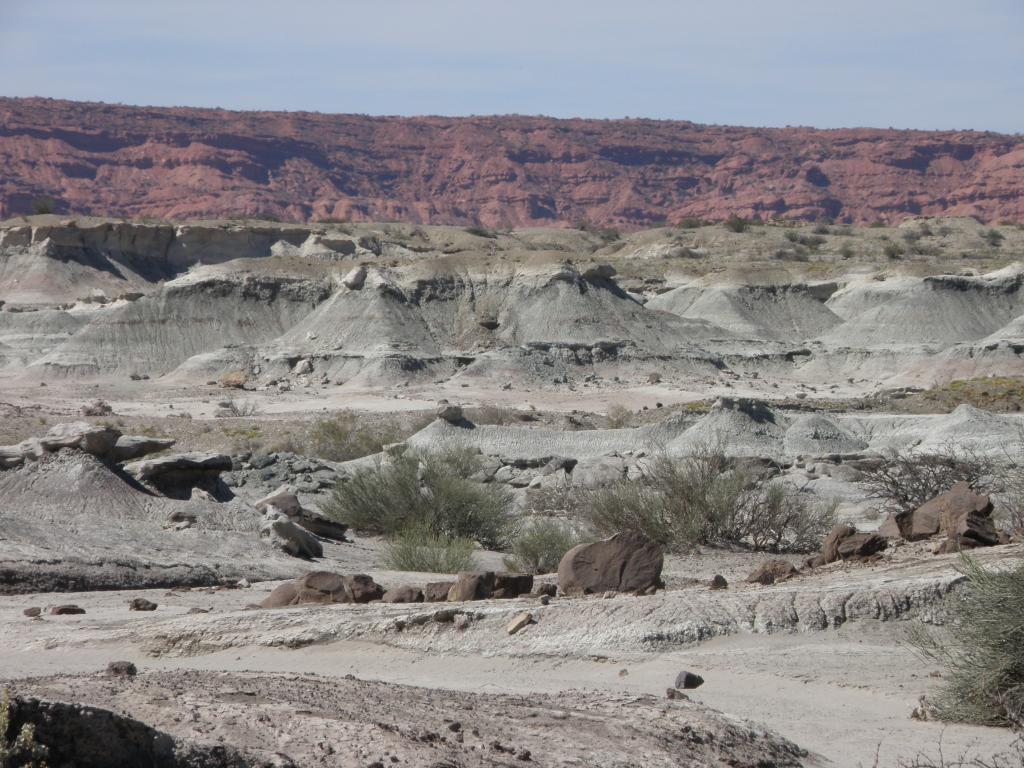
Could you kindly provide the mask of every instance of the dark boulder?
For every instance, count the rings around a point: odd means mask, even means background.
[[[417,603],[425,601],[423,591],[418,588],[406,585],[394,588],[385,592],[381,599],[386,603]]]
[[[749,583],[757,583],[768,585],[788,580],[799,573],[798,569],[786,559],[776,558],[763,561],[745,580]]]
[[[263,608],[278,608],[306,604],[365,603],[383,598],[384,589],[367,575],[343,575],[326,571],[315,571],[278,586],[259,605]]]
[[[423,588],[424,602],[444,602],[448,600],[449,592],[456,582],[448,581],[434,582],[426,584]]]
[[[603,593],[611,591],[641,593],[663,586],[661,578],[664,556],[663,546],[638,532],[622,532],[602,541],[578,545],[564,555],[558,567],[559,588],[564,595],[577,595]]]

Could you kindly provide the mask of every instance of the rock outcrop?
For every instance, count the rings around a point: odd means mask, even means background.
[[[151,459],[146,459],[125,464],[123,470],[143,483],[151,485],[170,498],[190,498],[193,489],[199,488],[208,492],[219,498],[225,495],[230,496],[220,479],[220,473],[231,469],[232,463],[230,456],[217,453],[194,453],[170,454]]]
[[[654,120],[560,120],[538,117],[405,118],[118,106],[53,100],[8,98],[0,100],[0,218],[31,212],[33,199],[49,195],[57,212],[176,218],[216,218],[243,214],[295,221],[326,218],[523,226],[568,224],[585,220],[598,225],[639,226],[686,217],[727,218],[730,214],[801,219],[846,218],[856,222],[940,214],[974,216],[983,220],[1024,219],[1024,197],[1021,193],[1023,138],[989,133],[909,131],[872,129],[740,128]],[[151,238],[158,243],[166,234],[154,226]]]
[[[975,492],[967,482],[958,482],[948,491],[930,500],[916,509],[891,516],[879,527],[879,533],[888,538],[902,538],[912,542],[941,535],[944,539],[936,548],[937,552],[953,552],[961,549],[1000,544],[1000,538],[991,517],[994,507],[989,496]]]
[[[314,571],[276,587],[261,604],[261,608],[277,608],[305,604],[365,603],[382,598],[385,594],[383,589],[368,576],[362,575],[343,575],[327,571]]]
[[[28,461],[34,461],[49,453],[55,453],[63,449],[74,449],[90,454],[102,460],[115,463],[161,451],[173,445],[175,440],[123,435],[118,429],[102,425],[94,425],[87,422],[61,423],[52,427],[42,437],[33,437],[11,446],[0,446],[0,469],[7,469],[19,466]]]
[[[564,555],[558,567],[558,580],[560,592],[567,595],[580,595],[602,593],[610,591],[619,592],[647,593],[662,586],[661,575],[665,552],[661,545],[641,534],[633,532],[624,532],[595,543],[578,545]]]
[[[290,485],[283,485],[255,503],[257,511],[264,513],[273,509],[284,515],[292,522],[317,536],[337,541],[346,541],[347,525],[334,521],[318,511],[304,508],[297,497],[298,489]]]

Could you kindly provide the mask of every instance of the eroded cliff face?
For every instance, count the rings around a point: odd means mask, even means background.
[[[690,217],[723,219],[731,215],[817,220],[828,217],[856,223],[899,220],[909,215],[965,215],[988,221],[1024,219],[1024,138],[976,132],[738,128],[652,120],[560,120],[533,117],[405,118],[119,106],[38,99],[0,99],[0,217],[30,213],[37,198],[50,197],[57,213],[173,218],[268,216],[291,221],[334,219],[476,224],[492,227],[589,223],[633,228]]]

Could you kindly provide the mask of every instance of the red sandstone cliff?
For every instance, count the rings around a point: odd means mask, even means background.
[[[40,99],[0,99],[0,217],[31,212],[35,198],[53,198],[56,212],[183,219],[262,215],[284,220],[361,219],[510,226],[589,223],[633,227],[692,217],[722,219],[729,215],[815,219],[827,217],[859,223],[923,214],[970,215],[985,221],[1024,220],[1024,138],[990,133],[846,129],[840,130],[740,128],[645,120],[560,120],[533,117],[407,118],[119,106]]]

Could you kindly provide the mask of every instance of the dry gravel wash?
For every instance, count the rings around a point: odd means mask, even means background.
[[[840,565],[769,587],[734,582],[727,592],[713,592],[702,584],[667,590],[645,599],[621,594],[612,598],[556,599],[545,607],[529,599],[480,601],[470,603],[355,606],[313,606],[287,610],[248,611],[183,617],[130,626],[119,631],[80,632],[65,642],[79,644],[111,638],[140,645],[152,655],[193,655],[243,646],[298,648],[341,640],[360,640],[434,653],[569,657],[582,657],[623,652],[657,652],[737,633],[809,632],[833,629],[855,620],[897,621],[915,618],[940,625],[945,620],[946,600],[964,580],[954,568],[957,556],[922,555],[877,566]],[[1015,562],[1023,553],[1019,544],[995,548],[978,556],[984,563]],[[499,630],[526,607],[538,624],[512,637]],[[454,618],[461,612],[471,620],[464,629],[455,629]]]
[[[436,768],[512,765],[561,766],[812,766],[804,749],[760,727],[689,701],[669,701],[650,695],[570,691],[549,695],[474,694],[316,675],[262,675],[185,671],[144,674],[130,681],[91,676],[38,679],[26,683],[18,692],[46,698],[82,700],[136,717],[178,738],[245,745],[258,759],[274,765],[333,766],[429,766]]]
[[[223,738],[234,746],[284,752],[301,764],[370,765],[388,750],[408,764],[439,765],[449,745],[427,736],[431,731],[452,738],[444,717],[480,729],[479,750],[462,753],[450,765],[519,764],[515,754],[489,749],[492,741],[530,753],[540,765],[718,765],[716,749],[730,743],[732,765],[746,765],[743,749],[777,742],[749,736],[751,730],[729,731],[715,713],[660,699],[680,668],[696,670],[709,680],[692,699],[765,725],[812,752],[807,765],[871,766],[879,749],[883,766],[934,748],[941,736],[945,749],[988,756],[1008,746],[1007,731],[915,722],[909,716],[918,696],[942,682],[900,642],[908,618],[941,621],[945,602],[956,597],[955,556],[928,556],[921,547],[910,546],[882,566],[835,566],[771,588],[738,583],[739,557],[703,555],[693,573],[722,570],[734,584],[723,594],[697,586],[673,588],[652,598],[556,599],[547,607],[526,600],[492,601],[446,606],[332,606],[263,611],[241,610],[271,590],[272,582],[251,589],[82,593],[59,596],[87,608],[87,615],[28,620],[20,615],[22,607],[52,604],[52,595],[0,596],[0,619],[5,625],[0,676],[12,679],[16,690],[112,707],[178,737]],[[132,659],[143,672],[134,683],[112,682],[101,676],[41,680],[34,676],[96,672],[113,659]],[[1024,548],[1014,545],[978,553],[989,565],[1015,562]],[[511,615],[527,608],[538,621],[511,638],[503,630]],[[434,617],[446,608],[470,612],[474,618],[464,630]],[[141,594],[161,604],[153,614],[129,613],[125,601]],[[670,585],[683,583],[679,573],[695,561],[671,559]],[[687,726],[704,740],[703,751],[682,736]],[[781,745],[774,765],[795,764]],[[213,609],[209,614],[183,615],[193,606]],[[401,580],[402,574],[379,574],[384,583]],[[346,680],[347,675],[381,682],[377,685]],[[399,731],[381,729],[398,717]],[[566,720],[552,721],[554,711],[566,711]],[[612,742],[628,746],[624,754],[609,747]],[[377,707],[387,707],[388,717],[375,717]]]

